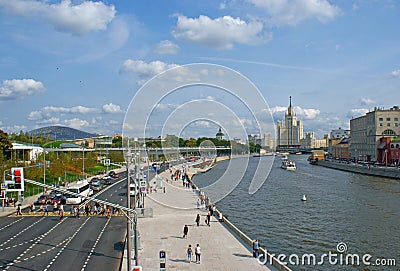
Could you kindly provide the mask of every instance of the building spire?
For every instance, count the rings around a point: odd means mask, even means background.
[[[290,102],[289,106],[291,107],[292,106],[291,102],[291,98],[292,98],[290,95],[289,99],[290,97]]]

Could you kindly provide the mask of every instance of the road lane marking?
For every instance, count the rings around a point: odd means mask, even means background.
[[[5,266],[4,266],[0,268],[7,267],[3,270],[6,270],[15,263],[18,263],[24,260],[20,260],[23,256],[27,253],[35,246],[44,238],[60,225],[64,221],[68,218],[65,218],[65,219],[59,222],[46,232],[43,234],[29,241],[19,244],[19,245],[28,243],[34,241],[35,241],[31,246],[24,251],[14,260],[10,263]],[[40,255],[44,253],[40,253],[36,255]],[[26,258],[28,259],[30,258]]]
[[[4,230],[4,229],[9,227],[23,219],[23,217],[19,219],[1,228],[0,227],[0,231]]]
[[[109,218],[106,223],[102,229],[95,242],[91,249],[91,250],[85,261],[83,266],[81,270],[82,271],[84,271],[97,245],[107,226],[111,219],[112,218]]]
[[[54,258],[53,258],[43,271],[47,271],[59,256],[65,249],[68,245],[73,239],[80,231],[83,227],[91,218],[92,217],[88,217],[84,222],[75,232],[70,238],[64,245]]]
[[[18,233],[13,236],[8,240],[4,242],[1,245],[0,243],[0,247],[1,247],[8,243],[26,231],[44,219],[44,217],[39,220],[35,222],[26,228],[22,230]]]

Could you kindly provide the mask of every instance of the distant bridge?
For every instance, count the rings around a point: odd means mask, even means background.
[[[205,152],[210,151],[227,150],[231,150],[231,147],[217,146],[213,147],[174,147],[152,148],[140,148],[136,149],[134,148],[130,148],[131,151],[143,152],[147,152],[150,154],[164,154],[183,153],[187,153],[203,151]],[[46,148],[45,151],[48,152],[82,152],[105,151],[122,151],[127,150],[127,148],[120,148],[95,148],[91,149],[87,148]]]

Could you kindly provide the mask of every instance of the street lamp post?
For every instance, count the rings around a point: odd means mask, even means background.
[[[43,168],[43,175],[44,179],[43,180],[44,184],[46,184],[46,159],[45,157],[46,151],[44,147],[43,152],[44,157]],[[44,191],[45,187],[44,189],[43,187],[43,193]]]
[[[385,166],[387,169],[387,149],[385,149]]]
[[[132,270],[132,264],[131,253],[132,249],[131,236],[131,227],[130,212],[126,215],[130,216],[127,219],[127,269],[128,271]],[[127,171],[127,207],[130,208],[130,161],[132,157],[129,148],[125,155]]]
[[[85,178],[85,172],[84,174],[85,168],[84,161],[85,157],[84,154],[84,150],[85,146],[83,144],[83,150],[82,155],[83,153],[82,158],[82,180],[86,179]]]

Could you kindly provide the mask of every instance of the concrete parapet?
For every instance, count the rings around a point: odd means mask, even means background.
[[[400,179],[400,169],[398,168],[392,168],[388,167],[388,168],[383,167],[367,166],[359,164],[360,165],[347,164],[334,161],[324,160],[320,160],[315,164],[322,166],[340,170],[356,173],[380,177],[398,179]]]
[[[265,262],[269,265],[273,266],[274,267],[278,270],[285,271],[291,271],[291,269],[282,263],[275,257],[269,253],[268,253],[267,249],[260,247],[259,251],[261,256],[262,253],[264,260],[266,256],[267,257]],[[226,227],[235,235],[240,238],[240,240],[244,242],[248,247],[252,248],[253,240],[250,238],[225,217],[223,217],[224,221],[223,222]],[[220,212],[217,208],[216,213],[218,218],[220,214]]]

